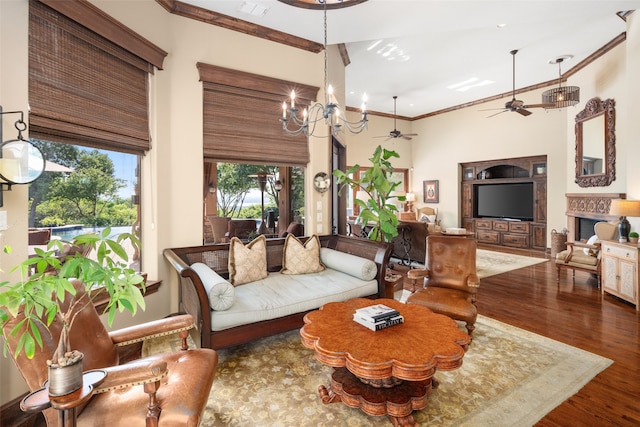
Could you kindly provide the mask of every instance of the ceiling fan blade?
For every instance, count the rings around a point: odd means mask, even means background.
[[[418,136],[418,134],[416,133],[410,133],[406,134],[403,134],[403,136]]]
[[[515,110],[518,113],[524,116],[528,116],[532,114],[533,113],[523,108]]]
[[[500,110],[504,110],[504,108],[492,108],[488,109],[482,109],[477,111],[491,111]]]
[[[489,116],[486,117],[489,118],[490,118],[508,111],[510,110],[504,109],[502,111],[495,113]]]
[[[526,104],[528,105],[524,105],[523,108],[551,108],[555,106],[555,104]]]
[[[406,140],[412,140],[412,137],[406,135],[402,135],[401,137]]]

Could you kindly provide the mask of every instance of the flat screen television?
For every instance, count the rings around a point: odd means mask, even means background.
[[[485,217],[510,219],[528,221],[533,221],[534,215],[534,201],[533,182],[526,183],[510,183],[478,184],[474,186],[475,197],[474,212],[474,217],[481,218]]]

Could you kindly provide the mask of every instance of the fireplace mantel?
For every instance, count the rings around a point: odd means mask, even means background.
[[[609,213],[611,202],[614,199],[626,199],[626,193],[567,193],[566,196],[567,207],[566,212],[567,218],[568,240],[573,241],[578,237],[578,223],[580,218],[585,218],[595,220],[599,220],[610,221],[618,219],[618,217]]]

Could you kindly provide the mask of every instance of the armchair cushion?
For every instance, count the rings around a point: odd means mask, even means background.
[[[262,279],[268,276],[266,253],[266,240],[265,236],[261,235],[245,246],[240,239],[234,237],[230,240],[228,265],[229,275],[229,280],[232,285],[236,286]]]

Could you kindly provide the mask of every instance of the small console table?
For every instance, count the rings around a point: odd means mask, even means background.
[[[42,411],[51,407],[58,411],[58,425],[62,427],[76,427],[76,408],[89,400],[93,394],[95,387],[103,382],[107,375],[105,371],[101,370],[91,370],[83,373],[83,386],[79,389],[67,395],[61,396],[49,396],[48,381],[42,388],[31,393],[24,397],[20,404],[21,409],[25,412],[37,412]]]

